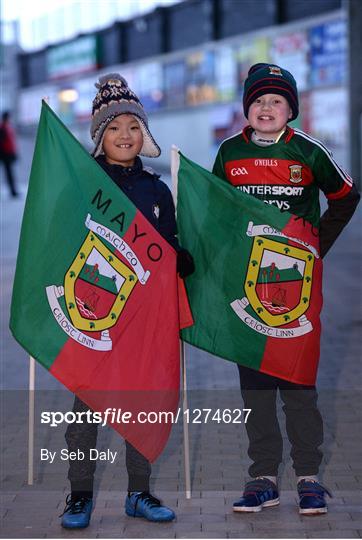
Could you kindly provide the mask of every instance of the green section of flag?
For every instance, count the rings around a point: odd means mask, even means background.
[[[253,368],[258,369],[262,360],[267,337],[251,329],[237,317],[230,305],[235,300],[245,296],[246,279],[248,268],[251,263],[250,255],[254,239],[246,234],[251,220],[254,225],[267,224],[281,231],[292,216],[288,213],[281,213],[278,209],[241,192],[180,154],[180,162],[178,177],[177,218],[180,242],[194,256],[196,271],[186,281],[188,295],[195,322],[193,326],[182,331],[182,338],[193,345],[217,355]]]
[[[49,107],[43,102],[32,166],[28,192],[23,219],[11,308],[10,326],[16,340],[48,369],[69,337],[55,321],[46,296],[46,287],[52,285],[63,286],[65,274],[89,232],[85,225],[86,216],[91,213],[92,219],[111,229],[120,236],[124,236],[136,213],[136,208],[127,198],[61,122]]]

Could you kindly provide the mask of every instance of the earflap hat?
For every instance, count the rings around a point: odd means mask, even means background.
[[[99,81],[95,85],[98,91],[93,101],[92,109],[91,136],[95,146],[92,156],[96,157],[103,153],[102,144],[105,129],[113,119],[122,114],[131,114],[136,118],[140,126],[143,136],[143,145],[141,149],[140,154],[147,157],[158,157],[162,152],[149,131],[147,116],[142,104],[136,94],[130,89],[126,80],[119,73],[109,73],[99,78]]]
[[[295,79],[290,72],[276,65],[263,63],[259,63],[254,65],[249,69],[248,76],[244,84],[243,106],[245,116],[247,119],[250,106],[257,98],[265,94],[276,94],[284,96],[287,100],[292,110],[292,116],[291,121],[298,117],[299,111],[298,93]]]

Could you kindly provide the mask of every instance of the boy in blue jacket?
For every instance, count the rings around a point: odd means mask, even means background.
[[[178,245],[174,205],[171,193],[168,187],[152,169],[144,166],[139,156],[158,157],[161,151],[149,131],[147,116],[139,99],[129,87],[125,79],[115,72],[101,77],[96,86],[98,91],[93,102],[91,130],[91,135],[95,145],[93,155],[97,162],[158,231],[177,250],[177,271],[182,279],[194,271],[194,263],[191,255]],[[128,474],[128,493],[125,503],[126,514],[135,517],[142,517],[150,521],[172,521],[175,517],[175,513],[150,494],[150,481],[151,467],[149,461],[126,440],[126,466]],[[68,475],[71,485],[71,494],[67,497],[65,510],[62,515],[62,526],[66,528],[83,528],[89,525],[93,503],[93,480],[96,462],[86,459],[81,461],[69,461],[69,471]],[[97,423],[69,424],[65,435],[69,452],[75,452],[79,449],[89,456],[89,448],[96,448],[97,432]],[[75,397],[73,412],[87,411],[88,407],[79,398]]]

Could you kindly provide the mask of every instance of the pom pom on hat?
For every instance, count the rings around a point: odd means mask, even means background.
[[[90,130],[92,139],[95,145],[93,156],[97,156],[103,152],[102,145],[104,132],[109,123],[115,118],[122,114],[130,114],[134,116],[139,123],[143,136],[143,145],[140,152],[141,155],[149,157],[158,157],[161,152],[159,147],[153,138],[149,130],[147,115],[138,97],[129,87],[126,79],[117,73],[110,73],[100,77],[98,82],[95,85],[98,91],[93,101],[91,129]]]
[[[291,121],[298,117],[299,111],[298,93],[295,79],[290,72],[276,65],[264,63],[259,63],[254,65],[249,69],[248,76],[244,84],[243,104],[245,117],[247,118],[250,106],[257,98],[265,94],[276,94],[281,95],[287,99],[292,111],[292,116]]]

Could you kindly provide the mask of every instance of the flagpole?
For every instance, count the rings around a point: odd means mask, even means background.
[[[189,439],[189,426],[187,421],[188,414],[184,412],[188,410],[187,387],[186,358],[185,351],[185,343],[180,339],[180,357],[181,367],[182,389],[182,401],[183,423],[183,437],[184,457],[185,479],[185,491],[186,499],[191,499],[191,485],[190,462]],[[171,152],[171,168],[172,192],[175,205],[177,208],[177,192],[178,172],[180,163],[179,150],[175,145],[172,145]]]
[[[30,355],[29,362],[29,387],[28,410],[28,485],[33,485],[34,481],[34,433],[35,411],[35,362],[34,358]],[[43,96],[42,100],[49,104],[50,99],[49,96]]]
[[[35,362],[34,358],[30,356],[29,363],[29,401],[28,405],[29,409],[28,430],[28,485],[33,485],[34,477],[34,430],[35,408]]]
[[[172,145],[171,150],[171,173],[172,189],[172,193],[175,206],[177,209],[177,202],[178,180],[178,172],[180,164],[179,149],[174,145]]]
[[[191,485],[190,462],[189,437],[189,426],[188,421],[189,415],[184,412],[188,410],[187,382],[186,367],[186,363],[185,344],[181,339],[180,342],[181,366],[182,388],[182,399],[183,421],[184,464],[185,472],[185,489],[186,499],[191,499]]]

